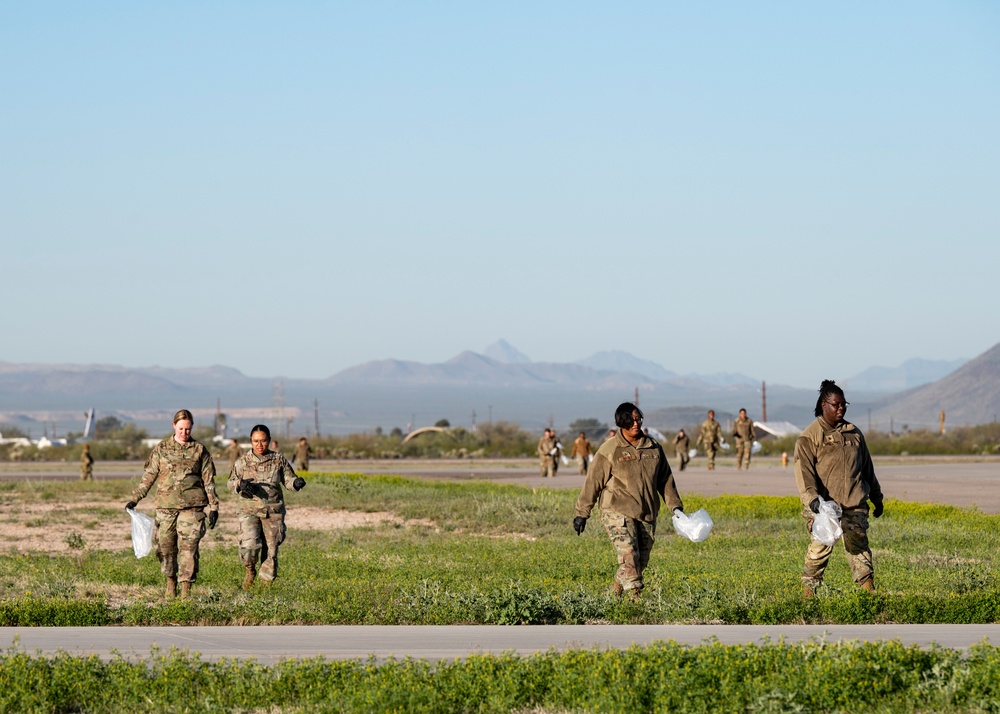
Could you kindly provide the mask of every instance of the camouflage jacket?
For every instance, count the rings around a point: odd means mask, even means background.
[[[734,423],[733,430],[733,435],[738,442],[743,441],[748,441],[752,442],[756,439],[756,435],[752,420],[748,417],[744,418],[737,417]]]
[[[209,451],[200,443],[193,439],[181,445],[171,434],[155,446],[146,462],[142,479],[132,494],[133,500],[138,501],[145,497],[156,481],[155,506],[159,509],[173,509],[204,508],[207,504],[213,512],[219,510],[219,501],[215,488],[215,467]]]
[[[718,448],[721,440],[722,431],[719,422],[707,419],[701,424],[700,433],[697,443],[706,449],[710,448]]]
[[[857,427],[846,421],[832,427],[820,416],[798,438],[794,451],[796,481],[802,503],[806,506],[817,496],[832,500],[846,509],[864,507],[868,499],[879,503],[883,496],[864,437]]]
[[[689,452],[690,447],[690,440],[686,433],[682,434],[678,433],[675,437],[673,442],[678,455]]]
[[[648,523],[656,522],[662,499],[670,510],[684,507],[677,492],[670,466],[660,444],[648,437],[642,437],[634,447],[619,433],[602,443],[591,464],[583,487],[576,503],[576,515],[587,518],[598,500],[600,508]]]
[[[556,437],[551,437],[547,438],[543,437],[539,440],[536,450],[543,464],[547,460],[558,460],[560,453],[557,445],[558,441]]]
[[[303,464],[307,469],[309,460],[312,454],[310,446],[306,443],[300,443],[295,446],[294,457],[295,462]]]
[[[235,442],[231,442],[224,453],[228,457],[230,465],[230,471],[232,466],[243,454],[243,449]]]
[[[269,450],[260,456],[251,450],[243,455],[235,464],[229,476],[227,485],[230,492],[237,494],[237,486],[240,480],[249,481],[253,495],[250,499],[239,495],[238,502],[239,513],[265,516],[269,514],[285,512],[282,484],[286,487],[292,487],[296,475],[291,465],[283,455]]]

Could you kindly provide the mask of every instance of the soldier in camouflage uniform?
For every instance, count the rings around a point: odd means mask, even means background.
[[[215,488],[215,467],[209,451],[200,443],[191,438],[192,416],[190,411],[181,409],[173,418],[174,433],[164,439],[155,446],[145,464],[143,476],[125,509],[134,509],[139,501],[146,496],[156,481],[157,487],[155,499],[156,511],[153,538],[162,573],[167,577],[166,596],[176,596],[178,579],[181,584],[181,597],[189,597],[192,584],[196,581],[199,565],[199,544],[206,531],[206,505],[210,509],[207,518],[208,528],[214,528],[218,520],[219,502]]]
[[[89,444],[84,444],[81,455],[80,464],[80,481],[93,481],[93,466],[94,460],[90,452]]]
[[[703,447],[708,459],[708,470],[715,470],[715,457],[720,445],[722,432],[720,424],[714,420],[715,415],[714,410],[709,410],[707,414],[707,418],[701,425],[697,444]]]
[[[299,492],[306,484],[305,480],[297,476],[284,456],[268,449],[271,435],[267,426],[258,423],[251,431],[251,450],[239,459],[230,474],[228,481],[228,489],[239,496],[239,515],[238,544],[239,554],[245,568],[245,576],[242,586],[244,590],[250,589],[257,575],[258,561],[260,565],[259,575],[263,585],[267,587],[278,575],[278,548],[285,538],[286,530],[284,521],[286,512],[282,484]]]
[[[618,595],[625,593],[632,599],[637,599],[644,585],[643,572],[648,563],[655,536],[656,522],[662,499],[670,510],[683,512],[682,502],[676,490],[671,470],[661,445],[641,432],[643,414],[634,404],[627,402],[618,406],[614,421],[620,427],[615,437],[607,440],[600,446],[591,464],[585,483],[577,500],[573,525],[578,535],[583,533],[592,510],[599,500],[603,522],[616,553],[618,565],[612,584],[612,591]]]
[[[675,451],[678,461],[679,467],[679,471],[685,470],[687,464],[690,460],[689,449],[690,451],[690,440],[683,429],[680,429],[674,440]]]
[[[306,438],[301,437],[294,451],[294,468],[300,471],[308,471],[310,458],[312,454],[311,450]]]
[[[873,504],[872,516],[879,519],[883,512],[883,496],[864,437],[858,428],[844,419],[848,404],[840,387],[830,380],[823,380],[815,409],[816,421],[803,431],[795,445],[795,475],[808,531],[812,533],[815,515],[819,513],[819,497],[836,502],[842,509],[841,525],[846,556],[855,582],[864,590],[874,591],[874,570],[867,532],[868,528],[869,501]],[[804,597],[812,597],[821,583],[833,548],[812,538],[806,552],[803,574]]]
[[[539,441],[536,449],[540,460],[540,471],[542,477],[553,478],[557,475],[559,464],[560,448],[554,431],[547,428]]]
[[[225,455],[229,458],[229,471],[231,472],[232,468],[237,460],[243,455],[243,450],[238,444],[235,438],[230,440],[230,444],[225,451]]]
[[[741,468],[745,460],[747,470],[749,470],[753,443],[756,439],[756,435],[752,420],[747,417],[747,413],[745,409],[740,409],[738,418],[734,421],[733,432],[737,455],[737,470]]]
[[[592,448],[590,443],[586,436],[585,432],[581,431],[578,436],[574,441],[573,447],[570,456],[572,458],[578,456],[580,460],[580,467],[579,474],[586,475],[590,458],[592,454]]]

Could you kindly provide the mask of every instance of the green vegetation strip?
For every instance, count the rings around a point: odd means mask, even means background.
[[[969,509],[888,501],[885,515],[870,527],[879,590],[870,595],[854,585],[839,545],[818,598],[802,600],[800,574],[808,536],[795,498],[726,496],[709,498],[683,493],[688,511],[706,507],[716,524],[710,539],[697,545],[674,535],[668,519],[661,520],[641,602],[618,600],[607,592],[617,563],[597,518],[580,538],[571,529],[575,493],[483,483],[446,483],[387,476],[310,473],[308,489],[289,494],[288,537],[282,548],[279,579],[268,589],[239,590],[243,571],[236,552],[232,496],[223,494],[221,523],[231,530],[210,532],[192,600],[163,600],[163,579],[154,556],[137,561],[130,551],[92,549],[86,545],[91,530],[81,527],[72,553],[61,556],[19,553],[14,542],[0,561],[0,626],[78,625],[405,624],[700,623],[763,624],[806,623],[987,623],[1000,621],[1000,518]],[[121,507],[132,486],[127,482],[21,484],[0,484],[0,499],[7,504],[49,501],[72,512],[74,502],[107,501],[107,510],[89,508],[94,529],[119,529],[126,545],[130,522]],[[390,512],[398,520],[347,530],[305,530],[296,522],[296,509],[305,508]],[[69,539],[55,520],[36,525]]]
[[[24,712],[424,712],[641,712],[756,712],[913,711],[962,712],[1000,711],[1000,650],[979,644],[964,657],[957,651],[939,648],[926,650],[897,643],[829,645],[815,641],[803,644],[724,645],[716,643],[693,647],[667,643],[621,651],[579,650],[532,655],[473,656],[463,660],[435,663],[413,660],[379,662],[309,660],[284,662],[271,666],[245,661],[208,662],[187,652],[155,653],[145,662],[67,656],[35,657],[12,650],[0,656],[0,710]]]

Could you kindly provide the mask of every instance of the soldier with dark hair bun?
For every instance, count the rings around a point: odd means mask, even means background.
[[[814,412],[817,418],[797,439],[794,456],[796,481],[808,530],[811,534],[820,498],[837,503],[842,510],[841,525],[843,532],[842,539],[854,581],[864,590],[874,591],[874,568],[867,534],[868,528],[869,500],[873,507],[871,514],[877,519],[883,512],[883,496],[864,437],[858,428],[844,419],[848,405],[842,389],[831,380],[823,380]],[[833,548],[812,538],[807,549],[803,573],[804,597],[812,597],[821,583]]]
[[[285,506],[282,485],[300,491],[306,484],[305,480],[297,476],[285,456],[268,448],[272,439],[267,425],[259,424],[251,429],[251,449],[234,464],[228,479],[228,489],[239,497],[238,551],[245,568],[243,590],[250,590],[257,575],[258,562],[260,567],[259,576],[263,585],[268,586],[278,575],[278,548],[285,539]]]

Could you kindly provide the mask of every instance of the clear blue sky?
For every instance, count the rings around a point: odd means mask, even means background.
[[[740,372],[775,383],[814,387],[823,377],[845,379],[871,365],[975,356],[1000,341],[997,283],[1000,242],[1000,3],[953,0],[948,2],[773,2],[237,3],[31,2],[0,5],[0,209],[3,333],[0,361],[171,366],[231,365],[252,376],[322,377],[369,360],[389,357],[435,363],[504,338],[536,361],[573,361],[605,349],[622,349],[681,373]]]

